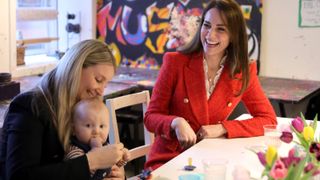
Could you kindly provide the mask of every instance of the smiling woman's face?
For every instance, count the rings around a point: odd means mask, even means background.
[[[107,85],[108,82],[113,78],[114,74],[114,69],[113,65],[109,64],[97,64],[99,65],[88,66],[90,67],[83,68],[81,76],[80,84],[78,93],[77,98],[78,100],[90,98],[99,96],[103,96],[104,89]]]
[[[215,56],[217,56],[220,60],[223,55],[224,55],[225,51],[229,44],[230,40],[229,32],[227,26],[223,21],[222,17],[220,13],[216,8],[212,8],[205,14],[204,21],[201,28],[201,41],[203,46],[204,52],[206,57]]]

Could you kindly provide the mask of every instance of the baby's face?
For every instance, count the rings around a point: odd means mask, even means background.
[[[93,138],[97,138],[101,139],[101,143],[103,143],[106,141],[109,131],[109,118],[108,114],[104,111],[94,111],[86,110],[86,112],[82,112],[82,114],[78,119],[74,119],[74,134],[78,140],[82,143],[90,145],[90,139]]]

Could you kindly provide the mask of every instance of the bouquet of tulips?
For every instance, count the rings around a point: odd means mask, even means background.
[[[313,122],[309,123],[305,120],[304,116],[301,113],[301,117],[298,117],[292,120],[290,127],[283,131],[280,138],[283,142],[287,143],[291,143],[293,140],[293,133],[295,134],[298,140],[294,141],[297,145],[289,151],[287,157],[282,157],[278,156],[278,153],[276,148],[272,146],[269,146],[266,152],[258,152],[257,154],[260,162],[265,168],[262,174],[262,177],[265,176],[272,180],[305,180],[309,179],[313,176],[320,174],[320,144],[319,139],[315,137],[315,133],[317,126],[317,115],[314,119]]]

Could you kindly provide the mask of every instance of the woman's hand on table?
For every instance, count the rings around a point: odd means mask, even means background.
[[[215,138],[220,137],[226,134],[227,132],[225,128],[224,128],[222,124],[217,124],[215,125],[211,125],[201,126],[197,133],[197,140],[199,141],[205,138]]]
[[[171,128],[175,131],[176,136],[179,142],[182,149],[186,149],[190,147],[196,143],[197,137],[193,130],[189,124],[184,118],[178,117],[174,119],[171,124]]]

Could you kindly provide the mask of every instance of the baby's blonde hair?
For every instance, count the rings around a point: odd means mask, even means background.
[[[75,104],[74,108],[73,109],[72,121],[74,122],[78,119],[84,118],[82,117],[85,116],[88,111],[88,110],[93,111],[99,113],[97,112],[105,111],[106,116],[108,117],[109,112],[108,109],[100,97],[95,97],[97,98],[91,98],[82,100]]]

